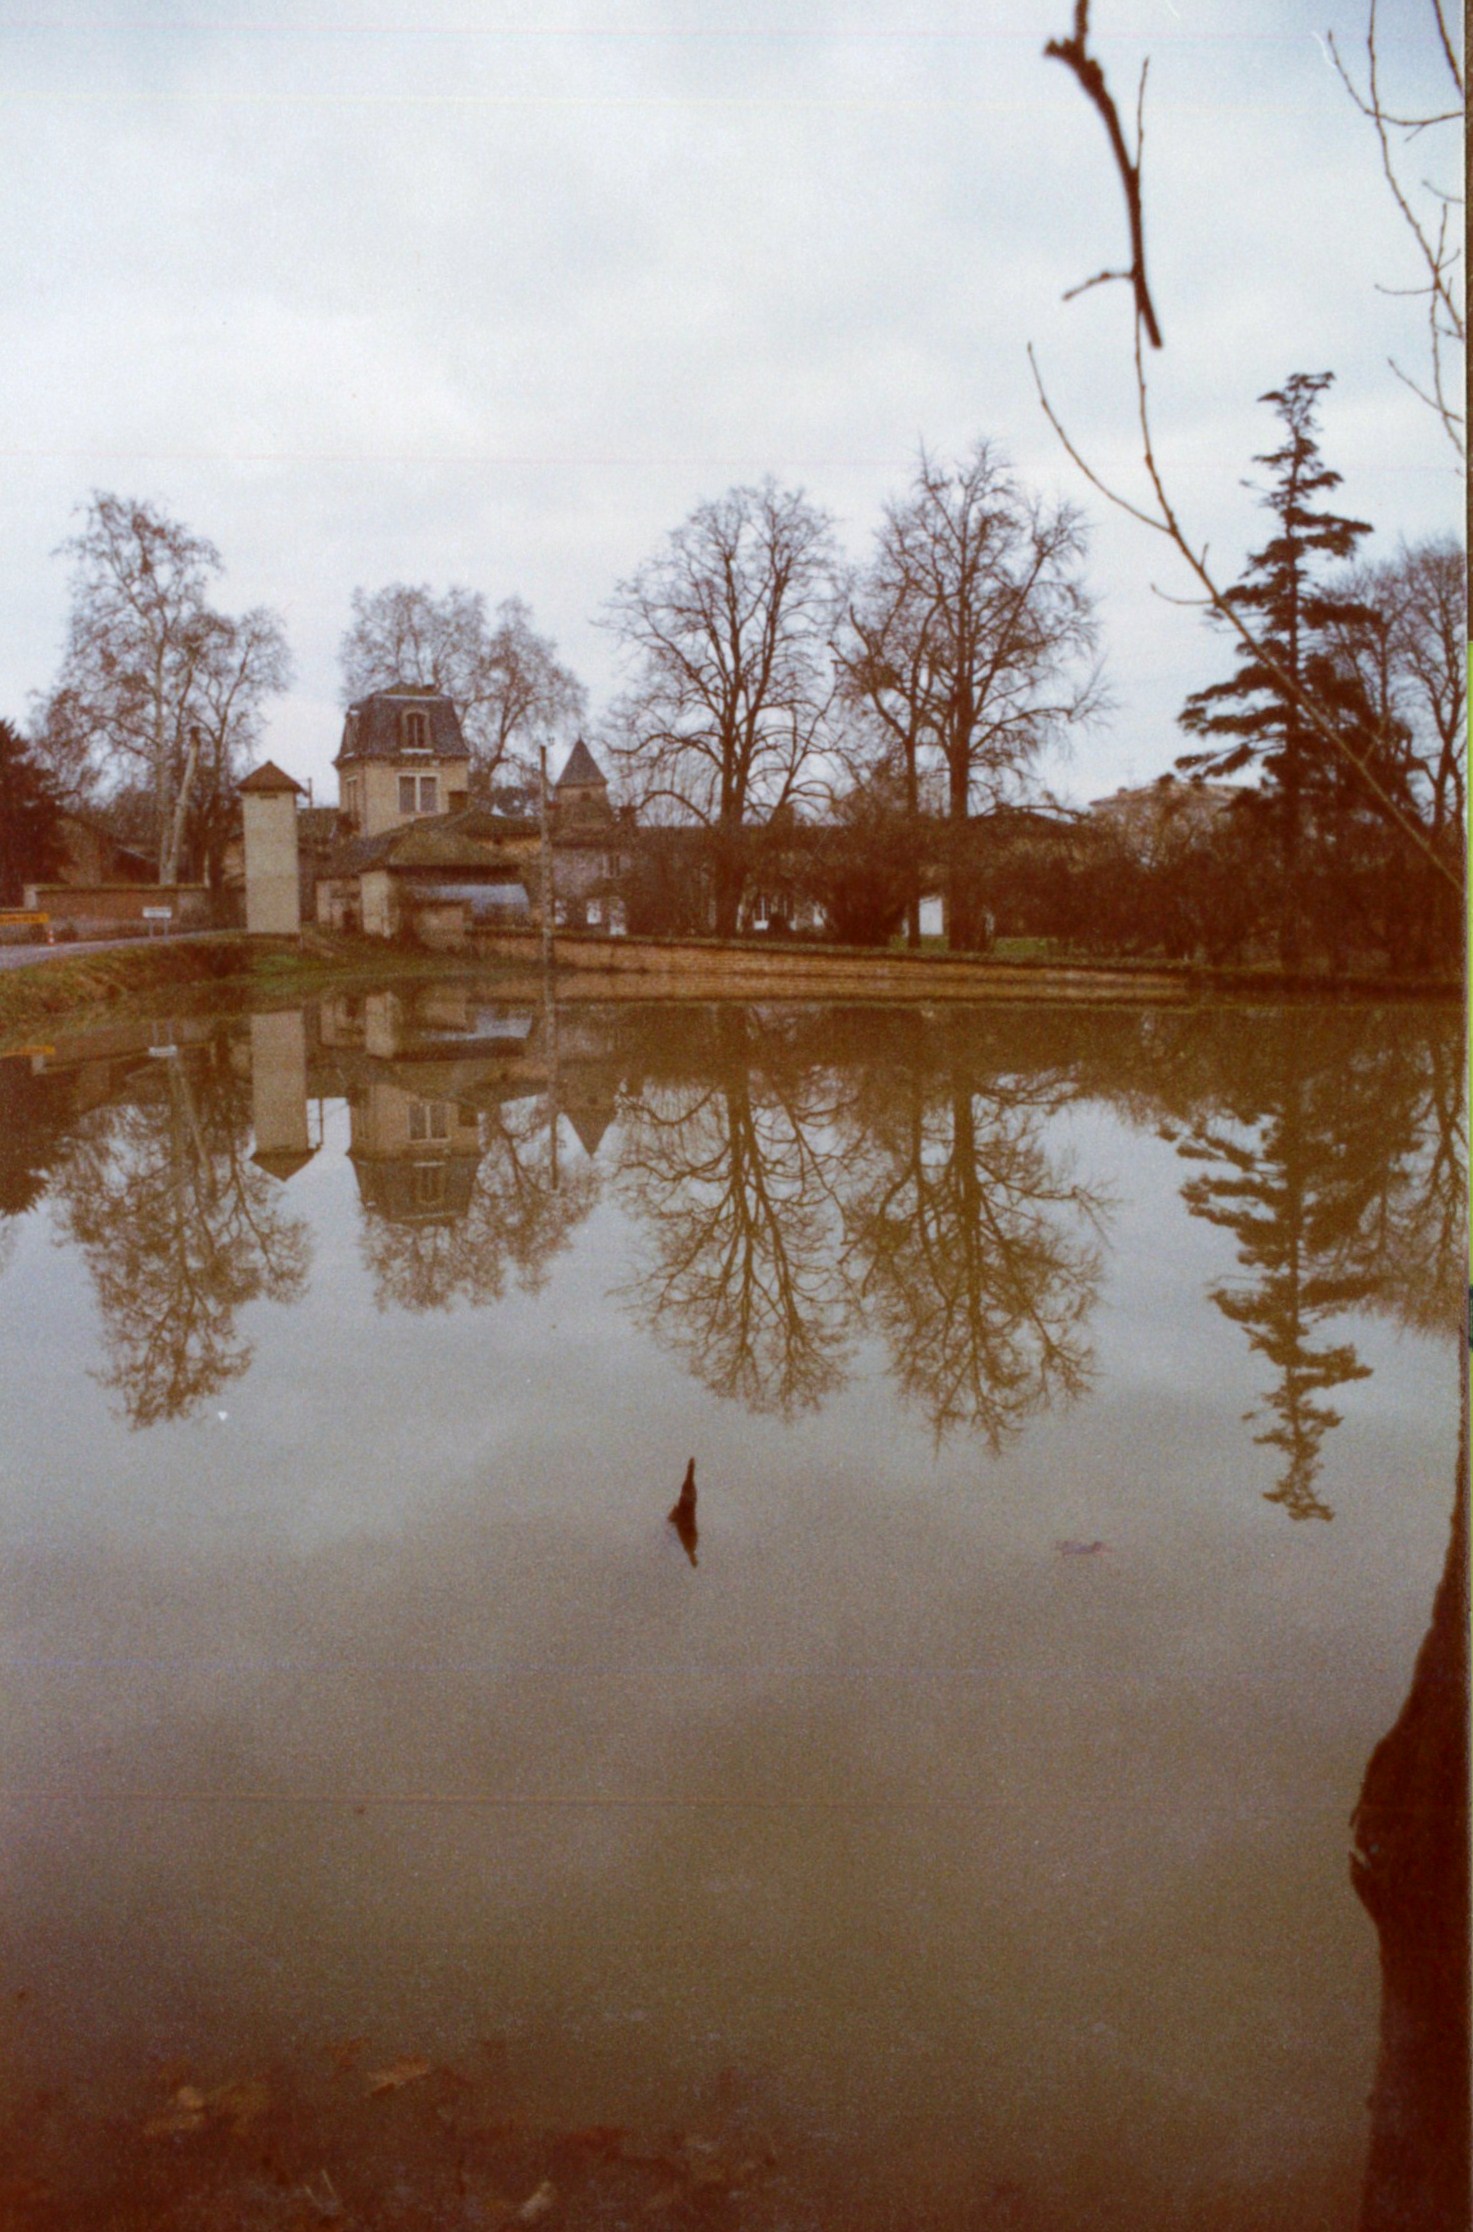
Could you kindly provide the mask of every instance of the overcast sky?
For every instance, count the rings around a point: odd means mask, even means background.
[[[608,593],[700,499],[771,472],[830,510],[856,558],[922,442],[944,456],[990,435],[1032,484],[1079,499],[1094,521],[1093,559],[1117,712],[1054,776],[1077,799],[1161,772],[1182,746],[1173,721],[1185,693],[1225,670],[1224,646],[1151,590],[1186,591],[1172,554],[1099,502],[1062,454],[1034,396],[1025,349],[1031,339],[1070,432],[1105,472],[1132,474],[1128,297],[1116,286],[1064,303],[1063,291],[1125,255],[1122,204],[1100,121],[1042,43],[1069,28],[1063,0],[389,0],[0,0],[0,411],[6,466],[0,515],[0,712],[20,717],[57,670],[67,603],[62,543],[94,486],[156,500],[222,549],[225,610],[266,602],[284,615],[298,680],[271,715],[265,750],[329,799],[340,724],[337,653],[352,590],[400,580],[522,596],[591,691],[593,726],[616,681],[614,646],[595,620]],[[1386,368],[1392,354],[1420,373],[1418,306],[1375,291],[1417,277],[1378,170],[1374,139],[1330,69],[1323,32],[1359,42],[1361,8],[1333,0],[1095,0],[1096,44],[1124,106],[1148,54],[1146,178],[1151,276],[1167,346],[1152,368],[1161,452],[1188,521],[1230,579],[1264,530],[1243,479],[1275,430],[1255,397],[1296,370],[1336,372],[1322,433],[1345,508],[1377,525],[1376,547],[1460,526],[1462,487],[1437,424]],[[1399,100],[1440,99],[1426,0],[1389,0],[1382,45]]]

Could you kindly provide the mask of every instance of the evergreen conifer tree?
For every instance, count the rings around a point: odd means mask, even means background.
[[[61,829],[62,800],[52,778],[27,741],[11,723],[0,718],[0,906],[19,907],[26,882],[48,882],[58,876],[67,856]]]
[[[1261,500],[1276,518],[1276,531],[1262,549],[1254,553],[1228,599],[1247,621],[1260,648],[1243,652],[1232,675],[1191,695],[1178,719],[1188,733],[1211,741],[1206,749],[1182,756],[1179,766],[1206,774],[1232,774],[1257,762],[1276,809],[1282,887],[1279,934],[1280,961],[1289,969],[1300,963],[1302,907],[1299,884],[1307,811],[1315,796],[1336,789],[1340,770],[1326,765],[1333,750],[1303,716],[1306,695],[1332,717],[1342,716],[1362,755],[1366,747],[1364,707],[1347,701],[1344,668],[1331,651],[1330,632],[1361,619],[1362,607],[1322,581],[1322,570],[1350,559],[1370,525],[1317,507],[1342,479],[1323,463],[1316,438],[1316,404],[1334,375],[1297,373],[1258,400],[1273,406],[1286,431],[1280,447],[1255,459],[1274,475]]]

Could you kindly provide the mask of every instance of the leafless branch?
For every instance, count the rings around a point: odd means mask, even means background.
[[[1464,79],[1441,0],[1430,0],[1439,43],[1457,99],[1457,107],[1406,116],[1389,107],[1383,90],[1377,35],[1377,0],[1370,0],[1365,41],[1364,85],[1358,84],[1329,32],[1326,42],[1335,68],[1354,106],[1375,127],[1384,177],[1396,207],[1413,240],[1427,277],[1419,288],[1395,291],[1427,297],[1432,375],[1429,392],[1407,376],[1393,361],[1391,368],[1437,415],[1460,458],[1466,458],[1465,417],[1453,400],[1444,354],[1449,343],[1461,348],[1465,341],[1465,321],[1457,275],[1462,253],[1449,239],[1448,210],[1461,205],[1461,198],[1422,179],[1421,187],[1439,206],[1436,233],[1415,206],[1398,167],[1398,151],[1391,136],[1397,131],[1410,140],[1437,126],[1458,122],[1463,115]]]
[[[1089,0],[1076,0],[1073,32],[1068,39],[1050,40],[1043,49],[1046,57],[1060,60],[1074,75],[1104,121],[1125,196],[1130,230],[1132,261],[1125,274],[1102,273],[1084,285],[1091,286],[1108,277],[1124,276],[1132,282],[1137,316],[1143,322],[1153,348],[1164,345],[1146,279],[1140,171],[1143,146],[1143,108],[1147,66],[1143,66],[1137,99],[1136,154],[1131,157],[1115,103],[1098,60],[1088,53]]]

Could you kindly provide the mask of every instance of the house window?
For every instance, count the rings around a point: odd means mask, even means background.
[[[436,776],[422,776],[418,779],[419,789],[418,807],[421,814],[434,814],[438,812],[438,780]]]
[[[416,1206],[423,1208],[434,1208],[442,1205],[445,1198],[445,1169],[442,1163],[414,1165]]]
[[[401,814],[414,814],[416,810],[417,792],[417,779],[413,776],[400,776],[398,783],[399,810]]]
[[[592,897],[587,903],[587,921],[590,926],[601,926],[603,922],[604,912],[602,899]]]
[[[412,1102],[409,1108],[409,1136],[411,1141],[443,1140],[449,1137],[449,1105]]]
[[[430,747],[430,724],[428,712],[421,710],[411,710],[403,713],[401,734],[404,748],[409,751],[428,751]]]

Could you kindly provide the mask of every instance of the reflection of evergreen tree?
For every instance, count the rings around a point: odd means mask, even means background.
[[[248,1088],[231,1072],[224,1036],[149,1070],[147,1095],[88,1118],[58,1177],[64,1232],[80,1245],[93,1279],[110,1363],[103,1382],[120,1392],[130,1425],[145,1426],[185,1415],[248,1368],[253,1349],[236,1328],[239,1310],[258,1298],[291,1303],[303,1292],[310,1255],[306,1227],[281,1209],[274,1181],[251,1164]]]
[[[34,1206],[46,1191],[49,1175],[63,1154],[63,1140],[71,1117],[71,1080],[32,1071],[23,1058],[0,1059],[0,1218],[18,1217]]]
[[[1272,1498],[1298,1517],[1331,1515],[1315,1487],[1325,1437],[1340,1421],[1328,1391],[1368,1375],[1351,1342],[1316,1339],[1329,1320],[1352,1308],[1384,1311],[1419,1332],[1455,1334],[1462,1325],[1465,1289],[1464,1080],[1457,1018],[1434,1011],[1306,1008],[1218,1020],[1213,1057],[1177,1104],[1190,1118],[1180,1152],[1203,1167],[1183,1190],[1190,1210],[1236,1235],[1244,1277],[1216,1288],[1213,1298],[1275,1370],[1264,1404],[1271,1424],[1259,1440],[1283,1453],[1284,1469]]]
[[[746,1013],[732,1010],[717,1017],[708,1082],[651,1085],[628,1107],[620,1163],[621,1192],[649,1235],[652,1258],[625,1291],[642,1322],[685,1357],[703,1384],[756,1410],[788,1417],[816,1406],[841,1380],[850,1335],[838,1262],[839,1223],[833,1193],[828,1073],[794,1064],[780,1036],[762,1033]]]
[[[379,1308],[417,1312],[448,1309],[459,1300],[479,1307],[500,1300],[510,1271],[524,1292],[536,1292],[545,1283],[553,1257],[565,1248],[599,1196],[598,1174],[590,1164],[555,1174],[546,1113],[537,1101],[495,1106],[481,1117],[482,1152],[468,1206],[459,1213],[402,1221],[364,1210],[361,1244]]]
[[[1341,1416],[1323,1397],[1331,1388],[1370,1376],[1349,1341],[1314,1341],[1324,1323],[1368,1298],[1375,1282],[1354,1243],[1364,1216],[1369,1165],[1356,1136],[1356,1117],[1366,1117],[1338,1067],[1310,1069],[1301,1019],[1291,1013],[1278,1020],[1271,1033],[1279,1059],[1271,1066],[1268,1104],[1240,1138],[1219,1123],[1200,1123],[1178,1151],[1205,1166],[1182,1190],[1191,1213],[1234,1233],[1246,1279],[1214,1289],[1213,1300],[1271,1366],[1275,1376],[1252,1420],[1272,1420],[1254,1439],[1283,1453],[1283,1473],[1267,1500],[1282,1503],[1292,1518],[1332,1518],[1314,1485],[1322,1465],[1321,1444]]]
[[[1091,1383],[1092,1357],[1083,1331],[1096,1295],[1101,1263],[1088,1235],[1097,1227],[1103,1206],[1045,1151],[1040,1126],[1064,1098],[1064,1088],[1040,1075],[1028,1080],[991,1070],[959,1029],[952,1029],[943,1077],[930,1079],[913,1063],[890,1071],[887,1093],[867,1095],[868,1151],[856,1156],[846,1204],[848,1259],[858,1307],[884,1332],[903,1394],[926,1410],[938,1439],[958,1427],[980,1433],[995,1453],[1053,1400],[1073,1400]]]

